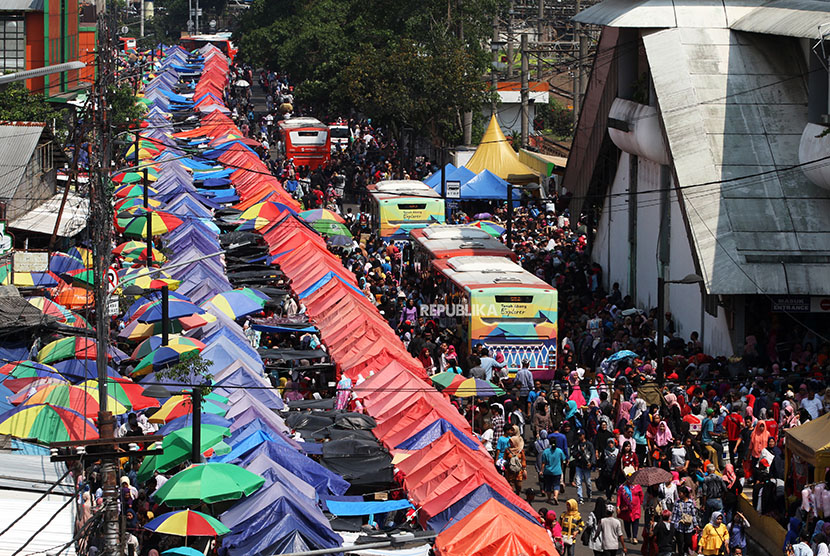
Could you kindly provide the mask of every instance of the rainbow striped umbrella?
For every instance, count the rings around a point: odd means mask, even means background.
[[[147,247],[146,242],[142,242],[131,240],[118,245],[112,252],[115,254],[132,261],[147,261]],[[153,248],[152,253],[152,262],[163,262],[167,261],[167,257],[158,250]]]
[[[157,533],[178,536],[207,536],[214,537],[226,534],[231,531],[217,519],[206,514],[188,509],[162,514],[149,522],[143,527]]]
[[[450,395],[458,397],[485,397],[500,396],[505,394],[504,390],[489,381],[475,378],[469,378],[454,386],[446,387],[443,392]]]
[[[60,274],[68,270],[74,270],[87,267],[81,259],[62,252],[56,252],[51,255],[49,263],[49,270],[56,274]]]
[[[143,340],[155,335],[162,334],[162,329],[163,325],[160,320],[152,323],[144,323],[135,318],[127,324],[124,329],[119,332],[118,337],[122,339],[137,341]],[[181,317],[177,319],[170,319],[170,325],[169,332],[174,333],[178,333],[182,331],[200,327],[216,320],[215,316],[206,313],[204,314],[195,314]]]
[[[267,295],[250,288],[245,288],[238,290],[233,290],[217,294],[208,301],[219,310],[233,319],[237,319],[249,315],[261,312],[269,298]]]
[[[113,196],[118,199],[138,198],[143,200],[144,190],[143,184],[131,183],[130,184],[122,186],[115,190]],[[147,186],[148,197],[152,197],[158,194],[157,190],[151,186]]]
[[[345,219],[337,213],[327,209],[313,209],[300,212],[299,216],[303,218],[306,222],[313,223],[321,220],[337,222],[341,224],[345,224]]]
[[[152,415],[149,419],[151,423],[164,423],[193,412],[193,404],[189,395],[176,395],[168,399],[157,412]],[[223,416],[228,412],[229,408],[219,401],[205,398],[202,405],[202,412],[216,415]]]
[[[238,220],[250,220],[260,218],[269,221],[273,221],[283,213],[288,208],[284,205],[268,201],[264,201],[254,205],[245,210],[242,214],[238,216]]]
[[[45,444],[62,441],[76,441],[98,438],[98,432],[92,421],[75,411],[64,407],[58,407],[46,404],[21,406],[0,416],[0,433],[24,439],[33,439]]]
[[[142,197],[127,197],[115,203],[114,208],[116,214],[125,211],[136,208],[144,208]],[[161,206],[161,202],[149,196],[148,201],[148,206],[151,208],[157,208]]]
[[[454,372],[441,372],[430,377],[433,385],[440,389],[451,387],[457,387],[466,380],[465,377]]]
[[[48,364],[67,359],[96,359],[97,355],[97,344],[94,339],[81,337],[66,337],[49,343],[39,351],[37,359],[39,362]]]
[[[53,301],[42,296],[25,298],[29,303],[45,314],[56,317],[59,322],[75,328],[89,329],[93,329],[89,322],[80,315]]]
[[[116,183],[125,184],[131,184],[139,182],[143,180],[143,169],[136,171],[124,171],[114,174],[111,179]],[[158,181],[158,171],[155,167],[151,166],[148,169],[148,181],[153,182]]]
[[[131,285],[135,285],[145,290],[159,290],[166,285],[172,291],[176,290],[182,282],[174,279],[165,271],[151,270],[143,266],[138,269],[132,268],[119,272],[119,287],[123,289]]]
[[[490,235],[497,238],[506,232],[507,229],[495,222],[487,220],[479,220],[470,223],[470,226],[478,227],[486,232]]]
[[[202,308],[191,302],[180,299],[168,299],[167,308],[168,318],[173,319],[197,314],[201,314],[205,312]],[[163,311],[162,300],[158,299],[149,303],[140,314],[137,314],[136,319],[140,322],[149,323],[161,321]]]
[[[21,360],[8,363],[0,367],[0,374],[7,375],[13,378],[40,378],[38,377],[50,378],[54,377],[66,380],[57,369],[50,365],[28,360]]]
[[[130,237],[147,238],[147,220],[146,213],[142,214],[117,219],[116,228],[124,235]],[[167,233],[179,227],[183,222],[181,219],[170,213],[158,211],[152,211],[150,217],[152,228],[152,234],[155,236]]]
[[[132,378],[145,375],[154,370],[158,370],[177,363],[191,358],[195,356],[200,352],[200,348],[193,346],[182,344],[174,344],[166,346],[162,346],[148,354],[140,360],[131,373]]]
[[[12,281],[13,285],[21,287],[34,287],[49,288],[57,286],[60,280],[57,275],[49,271],[45,272],[13,272]]]
[[[42,404],[47,404],[71,409],[87,417],[95,418],[99,412],[98,393],[96,389],[89,389],[68,384],[51,384],[41,387],[21,404],[27,406]],[[107,409],[116,415],[127,413],[129,409],[112,398]]]
[[[64,272],[64,275],[73,286],[75,286],[87,289],[92,289],[94,286],[94,273],[92,269],[84,269],[86,268]]]
[[[162,337],[157,335],[149,338],[141,342],[132,353],[131,358],[137,360],[142,358],[148,355],[162,346]],[[180,345],[187,346],[201,351],[206,347],[204,343],[193,338],[177,335],[169,336],[168,342],[168,346],[172,347]]]
[[[155,407],[161,407],[159,400],[143,395],[144,387],[136,383],[125,377],[107,380],[107,392],[109,397],[118,403],[135,411]],[[96,379],[89,379],[78,386],[89,390],[93,390],[96,397],[100,382]]]

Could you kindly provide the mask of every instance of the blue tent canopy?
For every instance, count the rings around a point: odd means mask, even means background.
[[[363,295],[363,293],[352,284],[337,274],[333,271],[329,271],[322,277],[297,296],[302,299],[308,296],[319,289],[333,279],[337,279],[352,289],[359,295]]]
[[[246,391],[268,407],[278,411],[283,409],[284,405],[283,401],[274,391],[262,388],[260,383],[252,377],[247,369],[241,367],[227,375],[214,385],[214,389],[218,390],[222,390],[228,387],[235,387],[227,391],[232,394],[236,387],[254,387]]]
[[[284,467],[315,488],[319,495],[332,494],[341,495],[345,493],[350,485],[343,478],[327,469],[318,463],[293,450],[287,450],[280,444],[276,442],[266,442],[261,444],[241,460],[227,462],[238,464],[246,468],[246,463],[260,454],[264,454]]]
[[[445,181],[459,181],[462,187],[477,175],[475,173],[465,167],[460,167],[452,171],[447,173]],[[431,186],[436,192],[441,193],[441,183],[440,174],[439,172],[437,183]]]
[[[448,527],[460,521],[477,508],[492,498],[528,520],[535,525],[538,525],[538,521],[526,511],[517,507],[507,500],[504,496],[487,484],[483,484],[461,498],[443,511],[437,514],[427,521],[428,526],[437,532],[441,532]]]
[[[396,449],[405,450],[419,450],[429,445],[435,441],[448,431],[455,435],[462,443],[472,450],[476,450],[480,447],[476,442],[443,418],[440,418],[429,424],[396,446]]]
[[[157,433],[159,435],[166,435],[183,428],[192,426],[192,412],[172,420],[161,427]],[[229,427],[232,422],[220,416],[208,413],[201,413],[201,425],[214,425],[222,427]]]
[[[433,189],[437,183],[440,189],[441,177],[441,171],[440,169],[422,181]],[[447,163],[444,168],[445,168],[445,175],[448,176],[458,168],[451,163]]]
[[[341,501],[328,499],[326,504],[331,514],[338,516],[352,516],[375,515],[413,507],[408,500],[370,501],[368,502],[360,501],[361,502]]]
[[[509,183],[486,169],[462,185],[460,194],[462,199],[473,200],[506,200],[507,198]],[[513,200],[519,200],[521,197],[521,191],[514,187],[512,195]]]

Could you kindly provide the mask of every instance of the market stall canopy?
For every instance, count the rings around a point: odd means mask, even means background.
[[[495,115],[493,115],[481,142],[473,155],[464,167],[477,174],[487,169],[497,176],[514,184],[538,183],[539,177],[531,168],[520,162],[517,154],[503,133]]]
[[[57,230],[58,237],[73,237],[84,229],[89,219],[89,200],[71,193],[67,195],[66,202],[62,205],[63,193],[58,193],[39,206],[32,209],[9,224],[9,229],[22,230],[50,235],[54,232],[56,223],[60,215],[60,224]],[[59,210],[63,205],[63,213]]]
[[[804,461],[815,466],[817,477],[821,469],[821,477],[815,480],[822,480],[824,468],[830,466],[830,413],[799,426],[783,430],[787,438],[786,446],[789,451],[797,455]]]

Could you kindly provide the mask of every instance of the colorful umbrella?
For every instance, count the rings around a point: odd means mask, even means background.
[[[45,444],[62,441],[76,441],[98,438],[98,432],[93,423],[79,413],[67,408],[42,404],[21,406],[0,416],[0,433],[24,439],[33,439]]]
[[[162,442],[163,453],[145,459],[137,472],[139,482],[144,482],[152,475],[153,471],[165,472],[190,459],[192,454],[193,427],[185,427],[166,435]],[[220,443],[224,437],[230,436],[229,428],[212,425],[200,425],[200,444],[201,452],[205,452]]]
[[[94,339],[82,337],[66,337],[49,343],[39,351],[37,359],[39,362],[47,364],[67,359],[96,359],[97,355],[97,345]]]
[[[117,173],[112,176],[112,181],[122,184],[132,184],[143,180],[143,169],[136,171],[125,171]],[[152,167],[148,167],[148,181],[153,182],[158,181],[158,171]]]
[[[201,314],[205,312],[203,309],[191,302],[177,299],[168,299],[167,311],[169,319],[172,319],[189,316],[195,314]],[[162,320],[162,300],[158,299],[150,303],[136,318],[139,322],[148,323],[156,322]]]
[[[256,492],[264,483],[265,479],[239,466],[223,463],[209,463],[193,466],[178,473],[171,478],[154,493],[154,498],[170,507],[186,506],[203,502],[209,504],[224,501],[238,499]]]
[[[93,260],[92,253],[91,249],[84,247],[76,247],[78,246],[70,248],[67,252],[67,254],[83,261],[84,265],[90,269],[93,265]]]
[[[470,223],[470,227],[471,226],[477,227],[483,230],[492,236],[497,238],[506,232],[506,229],[500,225],[492,221],[486,220],[479,220]]]
[[[152,371],[167,367],[196,356],[200,350],[198,347],[181,344],[174,344],[160,347],[142,358],[132,371],[131,376],[136,377],[145,375]]]
[[[161,553],[162,555],[171,556],[203,556],[202,552],[191,547],[183,546],[169,549]]]
[[[138,360],[148,355],[162,346],[162,336],[152,336],[139,344],[131,355],[131,359]],[[171,335],[168,340],[168,346],[173,347],[181,345],[196,349],[200,351],[207,347],[201,341],[188,337],[176,335]]]
[[[329,220],[319,220],[311,223],[312,228],[321,234],[325,234],[328,236],[340,235],[341,236],[352,237],[351,233],[345,225],[335,221]]]
[[[131,285],[135,285],[145,290],[159,290],[166,285],[171,291],[177,289],[182,282],[174,279],[166,272],[155,269],[151,270],[143,266],[138,269],[128,269],[120,273],[119,284],[119,288],[123,289]]]
[[[83,317],[61,305],[51,300],[44,297],[31,297],[26,300],[42,312],[47,315],[53,316],[57,318],[59,322],[75,328],[92,329],[92,326]]]
[[[75,270],[87,267],[82,260],[66,253],[56,252],[51,255],[49,262],[49,270],[57,275],[69,270]]]
[[[475,378],[468,378],[454,387],[448,387],[444,389],[444,393],[458,397],[485,397],[500,396],[505,394],[504,390],[489,381]]]
[[[342,216],[332,211],[325,209],[314,209],[301,212],[299,214],[303,219],[310,223],[316,222],[321,220],[326,221],[333,221],[341,224],[345,224],[345,221]]]
[[[206,514],[192,510],[188,509],[162,514],[149,522],[143,527],[157,533],[184,537],[191,536],[220,536],[231,532],[228,528],[215,518]]]
[[[113,196],[118,199],[138,198],[143,200],[144,191],[144,187],[142,184],[138,184],[130,183],[132,184],[122,186],[115,190]],[[154,188],[148,185],[147,189],[148,197],[152,197],[158,194],[158,191]]]
[[[71,284],[75,286],[90,290],[94,287],[94,273],[92,269],[84,269],[86,268],[64,272],[64,275]]]
[[[162,329],[163,325],[161,321],[150,323],[144,323],[135,318],[124,327],[119,333],[117,338],[137,341],[145,339],[155,335],[162,334]],[[201,315],[196,314],[178,318],[179,319],[171,319],[169,333],[178,333],[182,331],[200,327],[216,320],[215,316],[206,313]]]
[[[116,214],[134,208],[144,208],[143,197],[127,197],[115,203],[114,208]],[[159,208],[162,204],[161,202],[151,197],[148,197],[148,206],[151,208]]]
[[[135,261],[147,261],[147,247],[146,242],[140,242],[132,240],[121,244],[112,250],[113,254],[118,255],[128,260]],[[163,262],[167,261],[167,257],[158,250],[153,248],[152,253],[152,262]]]
[[[57,275],[49,271],[45,272],[13,272],[13,285],[20,287],[34,287],[49,288],[57,286],[60,280]]]
[[[237,319],[249,315],[261,312],[263,309],[268,298],[266,295],[249,288],[245,288],[240,290],[234,290],[221,293],[214,296],[208,301],[219,310],[233,319]]]
[[[8,363],[0,367],[0,374],[15,378],[36,378],[43,377],[47,378],[56,377],[65,380],[55,367],[45,364],[28,360],[21,360]]]
[[[268,201],[264,201],[254,205],[245,210],[242,214],[238,216],[238,220],[264,219],[266,221],[273,221],[279,217],[286,209],[284,205]]]
[[[118,218],[116,225],[117,229],[126,236],[143,238],[147,238],[147,219],[146,213],[125,218]],[[152,211],[150,219],[151,219],[152,231],[153,236],[165,234],[179,227],[183,222],[181,219],[170,213],[158,211]]]
[[[83,288],[76,287],[65,285],[61,285],[56,296],[54,297],[54,301],[70,309],[79,309],[89,307],[94,301],[94,297],[92,292]]]
[[[164,423],[193,412],[193,405],[189,395],[177,395],[171,397],[163,404],[161,408],[150,417],[149,421],[153,423]],[[211,414],[223,416],[227,413],[228,409],[217,402],[205,399],[202,405],[202,411]]]
[[[67,384],[51,384],[42,387],[24,401],[22,405],[30,406],[40,404],[47,404],[71,409],[87,417],[93,418],[97,416],[99,410],[98,395],[97,390],[84,388]],[[130,410],[115,400],[111,400],[107,409],[116,415],[126,413]]]
[[[433,375],[431,378],[434,386],[442,389],[450,387],[457,387],[466,380],[465,377],[454,372],[443,372]]]
[[[8,399],[9,403],[19,404],[40,388],[47,385],[64,383],[68,382],[66,378],[57,375],[49,377],[42,377],[6,378],[2,379],[2,387],[7,388],[14,393],[21,394],[23,396],[14,400],[10,397]]]
[[[83,338],[75,336],[76,337],[63,338],[50,342],[41,348],[37,355],[37,360],[42,363],[52,363],[56,361],[62,361],[65,359],[95,359],[98,355],[98,346],[92,338]]]
[[[66,360],[55,362],[53,366],[57,369],[60,374],[72,381],[80,382],[84,380],[97,378],[97,363],[95,359],[66,359]],[[115,370],[108,366],[106,369],[107,376],[111,378],[120,378],[120,376]]]
[[[159,400],[143,395],[144,388],[140,385],[133,382],[126,378],[110,379],[107,383],[107,389],[108,397],[112,398],[118,403],[135,411],[155,407],[161,407]],[[99,384],[98,379],[92,379],[86,381],[78,386],[88,390],[94,390],[96,397]]]

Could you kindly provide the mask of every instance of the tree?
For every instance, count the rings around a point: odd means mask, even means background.
[[[108,97],[110,101],[111,111],[111,121],[113,126],[117,129],[123,129],[135,127],[143,114],[144,109],[141,105],[137,104],[133,89],[129,83],[123,83],[117,86],[111,85],[108,90]]]
[[[42,122],[51,125],[54,120],[56,128],[55,133],[60,137],[65,138],[68,130],[69,108],[57,108],[57,106],[46,101],[46,97],[42,94],[30,93],[23,83],[15,82],[0,90],[0,120],[17,121]]]

